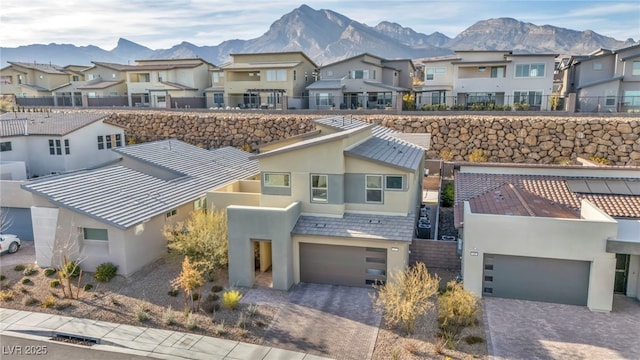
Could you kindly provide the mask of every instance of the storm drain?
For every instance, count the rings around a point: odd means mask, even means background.
[[[100,343],[98,339],[87,337],[75,335],[63,334],[55,334],[50,340],[79,345],[90,346]]]

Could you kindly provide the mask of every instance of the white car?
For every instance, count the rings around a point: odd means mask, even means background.
[[[4,252],[13,253],[17,252],[21,245],[21,241],[16,235],[10,234],[0,234],[0,253],[6,253]]]

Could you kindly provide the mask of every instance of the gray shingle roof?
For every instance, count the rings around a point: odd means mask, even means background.
[[[345,155],[352,156],[375,161],[406,170],[413,171],[421,166],[420,161],[424,153],[424,148],[402,139],[395,138],[400,133],[392,129],[383,126],[375,125],[372,129],[372,137],[350,149],[345,150]],[[341,130],[349,130],[371,124],[364,121],[338,116],[314,120],[319,124]]]
[[[369,239],[412,241],[415,224],[415,214],[411,213],[405,216],[376,215],[345,213],[343,218],[332,217],[310,216],[300,216],[292,232],[292,234],[326,236]]]
[[[123,229],[129,228],[198,198],[208,191],[237,179],[244,179],[259,173],[258,163],[248,159],[250,154],[231,147],[227,147],[209,151],[173,139],[159,142],[148,143],[117,149],[119,153],[184,175],[171,180],[165,180],[122,166],[86,171],[34,181],[21,186],[26,190],[49,199],[53,203]]]
[[[313,83],[306,87],[306,89],[310,90],[315,89],[342,89],[345,85],[342,84],[340,79],[327,79],[325,80],[319,80]]]
[[[67,113],[63,112],[37,113],[12,113],[0,114],[0,136],[44,135],[52,135],[63,136],[92,123],[106,118],[108,114],[95,112],[71,112]],[[27,134],[25,134],[25,122],[27,129]]]

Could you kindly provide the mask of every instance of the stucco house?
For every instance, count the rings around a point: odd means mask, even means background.
[[[473,50],[465,51],[459,50],[451,57],[428,59],[424,61],[424,84],[416,97],[416,105],[421,106],[425,105],[432,106],[441,104],[450,107],[457,105],[468,107],[492,104],[492,106],[502,106],[507,105],[514,109],[526,105],[526,109],[550,109],[549,97],[552,93],[556,54],[517,54],[512,51],[499,51],[493,50],[485,51]]]
[[[559,93],[564,96],[570,93],[576,93],[576,99],[575,110],[583,112],[614,112],[640,109],[640,44],[616,50],[600,49],[590,54],[572,56],[561,63],[559,70],[562,76],[563,83]]]
[[[44,267],[59,261],[54,250],[67,247],[82,260],[81,266],[84,270],[93,271],[102,262],[111,262],[119,266],[118,273],[129,276],[166,252],[166,240],[161,232],[165,225],[186,219],[193,210],[206,206],[204,202],[207,191],[218,188],[238,179],[250,179],[258,173],[257,161],[249,159],[250,154],[234,148],[228,147],[211,150],[202,149],[177,140],[166,140],[111,149],[123,159],[115,166],[40,179],[21,186],[34,195],[31,210],[37,264]]]
[[[258,53],[230,54],[233,60],[212,71],[212,88],[207,91],[216,99],[214,103],[232,107],[277,109],[290,108],[306,108],[303,96],[305,92],[305,87],[315,80],[313,76],[317,66],[307,55],[299,51],[294,52],[280,52]]]
[[[374,109],[394,108],[402,105],[402,95],[411,91],[416,68],[411,60],[405,59],[390,60],[366,53],[358,55],[323,66],[319,70],[319,80],[308,86],[309,98],[309,109],[328,109],[332,108],[353,109],[359,108]]]
[[[0,70],[0,83],[2,90],[2,94],[13,94],[19,97],[36,97],[51,96],[55,90],[70,83],[84,80],[81,72],[82,66],[71,65],[64,67],[52,64],[29,63],[23,62],[8,61],[8,65]],[[37,104],[35,105],[55,105],[54,104]]]
[[[455,174],[455,221],[462,243],[462,272],[465,288],[479,296],[499,297],[587,306],[592,311],[611,311],[614,293],[640,298],[640,172],[638,168],[484,164],[461,164]]]
[[[0,115],[0,153],[3,161],[21,161],[25,163],[27,178],[102,166],[119,158],[118,154],[108,150],[125,145],[124,131],[123,127],[105,122],[110,114],[95,112],[77,112],[13,112]]]
[[[271,267],[273,288],[284,290],[299,282],[307,282],[362,286],[386,281],[388,274],[404,269],[408,265],[409,245],[413,238],[421,196],[423,172],[424,149],[395,137],[392,130],[350,118],[332,117],[316,120],[316,131],[263,147],[258,155],[251,157],[259,162],[260,180],[238,181],[207,194],[207,201],[227,210],[229,245],[229,282],[241,286],[253,286],[257,262],[262,272]]]
[[[55,90],[54,94],[58,100],[57,101],[58,106],[81,106],[85,107],[90,106],[127,106],[127,86],[124,74],[124,70],[131,66],[112,63],[100,62],[93,62],[92,66],[83,68],[81,71],[83,81],[73,82]]]

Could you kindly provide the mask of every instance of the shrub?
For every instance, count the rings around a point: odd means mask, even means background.
[[[213,301],[206,301],[201,304],[201,309],[206,313],[213,313],[219,310],[219,304],[218,304]]]
[[[64,266],[63,277],[77,278],[80,274],[81,268],[80,270],[80,266],[73,261],[69,261],[71,262],[67,262]]]
[[[100,282],[109,282],[112,278],[116,276],[118,266],[112,263],[108,262],[107,263],[103,263],[98,266],[94,274],[95,279]]]
[[[139,305],[137,310],[136,313],[136,317],[139,322],[144,322],[148,320],[149,320],[149,310],[146,304],[142,304],[140,305]]]
[[[418,262],[414,266],[403,271],[391,274],[390,281],[381,286],[377,285],[373,287],[379,291],[373,298],[375,306],[382,311],[386,322],[391,325],[402,325],[407,333],[412,334],[416,319],[434,306],[431,298],[437,294],[439,283],[439,278],[429,273],[424,263]]]
[[[240,315],[237,320],[236,324],[236,328],[237,327],[241,329],[246,329],[247,324],[247,320],[245,315],[244,313],[240,313]]]
[[[448,183],[443,186],[441,193],[441,205],[444,207],[452,207],[454,203],[454,188],[453,184],[449,183]]]
[[[20,288],[20,292],[24,294],[30,293],[29,289],[25,288],[27,287],[21,286]]]
[[[35,274],[39,271],[36,268],[32,267],[26,267],[23,271],[23,275],[26,276],[30,276]]]
[[[223,290],[223,287],[219,285],[214,285],[211,290],[212,292],[217,293]]]
[[[184,325],[186,329],[191,330],[197,327],[197,320],[194,314],[190,312],[186,314]]]
[[[12,301],[14,297],[14,294],[12,290],[4,290],[0,291],[0,301],[5,302]]]
[[[479,149],[477,149],[472,151],[469,155],[469,161],[472,162],[485,162],[487,161],[487,157],[483,150]]]
[[[15,272],[16,271],[24,271],[25,267],[26,269],[25,265],[21,264],[19,264],[14,267]]]
[[[609,160],[603,157],[591,156],[589,160],[595,163],[596,163],[604,165],[609,165],[611,164]]]
[[[42,302],[41,306],[44,308],[51,308],[55,307],[57,301],[55,297],[51,295],[52,296],[50,296]]]
[[[452,160],[454,156],[453,152],[449,149],[445,148],[446,149],[442,149],[440,153],[440,158],[444,161],[450,161]]]
[[[49,286],[52,288],[56,288],[60,286],[61,285],[59,280],[55,279],[49,282]]]
[[[475,335],[469,335],[465,337],[464,340],[467,344],[472,345],[482,343],[484,342],[484,339],[482,337]]]
[[[0,274],[0,281],[2,281],[6,279],[6,276],[4,274]]]
[[[248,306],[246,312],[249,317],[254,317],[257,313],[258,315],[258,305],[254,304],[252,304]]]
[[[220,323],[215,325],[214,329],[213,330],[216,335],[225,335],[227,332],[224,325],[224,321],[223,321]]]
[[[224,292],[222,300],[223,304],[225,308],[233,310],[237,308],[239,306],[239,302],[242,296],[242,294],[237,290],[232,290]]]
[[[54,275],[57,271],[56,269],[52,268],[46,268],[44,271],[44,275],[48,277]]]
[[[28,296],[23,298],[22,303],[25,306],[31,306],[35,305],[39,303],[39,300],[36,298],[32,296]]]
[[[163,310],[162,316],[162,320],[163,324],[168,325],[173,325],[175,322],[175,312],[172,310],[171,305],[169,307]]]
[[[21,283],[24,285],[29,285],[34,283],[30,280],[31,279],[25,277],[25,279],[24,277],[21,281]]]
[[[60,301],[55,304],[54,307],[57,310],[63,310],[71,306],[71,302],[67,301]]]
[[[168,295],[174,297],[178,295],[179,290],[176,288],[172,288],[172,289],[168,291]]]
[[[456,336],[461,332],[464,327],[471,325],[475,322],[478,309],[478,299],[471,293],[465,290],[462,285],[451,280],[447,285],[447,291],[438,297],[438,324],[443,333],[450,333]]]
[[[219,295],[215,294],[209,294],[206,299],[206,301],[210,301],[213,302],[219,299]]]
[[[193,293],[191,297],[192,297],[192,300],[196,301],[200,299],[200,294],[198,293]]]
[[[84,291],[91,291],[89,290],[93,289],[94,286],[91,284],[85,284],[83,288]]]

